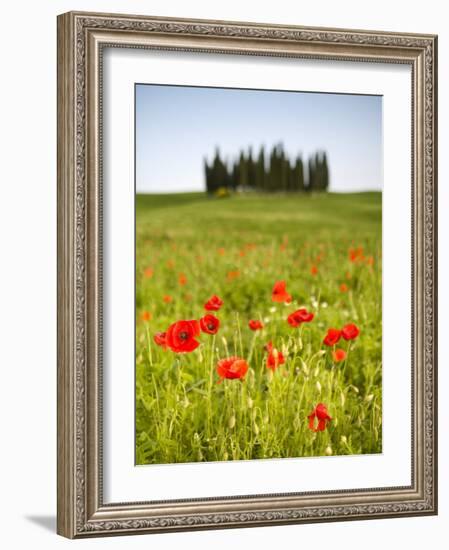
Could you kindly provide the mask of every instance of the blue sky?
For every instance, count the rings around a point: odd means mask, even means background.
[[[163,193],[197,191],[204,190],[204,157],[211,159],[217,145],[224,158],[232,159],[243,149],[250,147],[257,153],[261,145],[268,149],[281,142],[291,159],[301,152],[303,159],[320,149],[327,152],[330,171],[330,190],[336,192],[382,190],[382,97],[375,96],[230,89],[138,84],[136,88],[136,189],[142,193]]]

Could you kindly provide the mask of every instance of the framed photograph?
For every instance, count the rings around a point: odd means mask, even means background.
[[[58,533],[69,538],[169,531],[427,515],[437,513],[437,237],[436,233],[437,193],[437,36],[73,12],[58,17]]]

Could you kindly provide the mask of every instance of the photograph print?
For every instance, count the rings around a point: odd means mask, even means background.
[[[382,96],[367,95],[135,84],[135,336],[135,464],[139,465],[376,454],[382,452]]]

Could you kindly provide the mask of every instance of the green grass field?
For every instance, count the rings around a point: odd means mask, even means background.
[[[382,451],[382,422],[381,199],[381,193],[302,195],[243,195],[219,200],[199,193],[171,195],[138,195],[136,201],[136,464],[146,464],[374,453]],[[200,333],[200,347],[189,353],[178,353],[155,344],[154,335],[180,320],[198,319],[210,312],[221,320],[217,334]],[[234,355],[245,360],[250,367],[243,379],[221,379],[216,369],[218,360]],[[361,334],[353,340],[342,339],[334,346],[325,346],[323,340],[329,327],[339,329],[350,322],[358,326]],[[310,428],[308,417],[319,403],[324,404],[331,418],[320,432]],[[274,282],[284,280],[293,299],[289,305],[271,300]],[[295,329],[287,321],[287,316],[302,306],[315,316]],[[268,369],[265,346],[270,341],[286,361]],[[224,300],[220,311],[204,311],[204,304],[214,294]],[[264,328],[254,332],[247,326],[250,319],[262,321]],[[334,361],[334,349],[343,349],[347,356],[342,361]]]

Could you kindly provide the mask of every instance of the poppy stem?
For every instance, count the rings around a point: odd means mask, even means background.
[[[209,378],[208,393],[207,416],[207,422],[208,436],[210,439],[211,431],[211,419],[212,415],[211,402],[211,397],[213,381],[214,365],[214,361],[215,339],[215,335],[213,335],[211,343],[211,352],[210,359]]]
[[[247,358],[248,365],[252,357],[253,352],[255,347],[255,342],[257,338],[259,332],[255,331],[252,339],[249,352]]]
[[[349,341],[348,340],[347,345],[346,356],[344,361],[342,371],[344,375],[346,368],[349,356],[349,353],[351,349],[351,342]]]
[[[152,346],[151,339],[149,333],[149,329],[147,325],[145,327],[147,339],[148,349],[148,357],[150,365],[151,366],[153,366],[152,355]]]
[[[240,323],[239,314],[240,313],[236,312],[236,316],[237,328],[238,336],[240,351],[240,356],[243,357],[243,347],[242,340]]]

